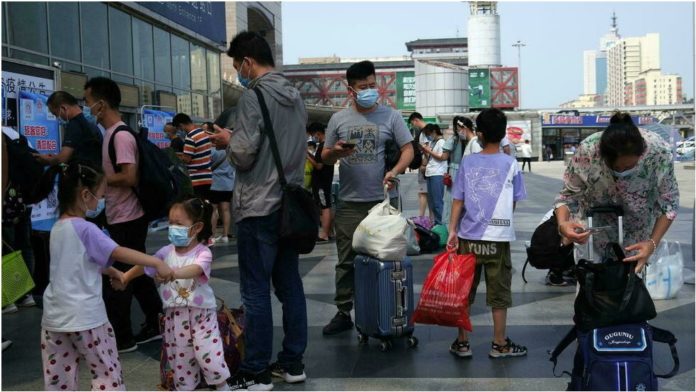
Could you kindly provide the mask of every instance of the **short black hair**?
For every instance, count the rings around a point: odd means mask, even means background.
[[[306,131],[312,134],[317,133],[315,132],[325,133],[326,126],[323,124],[316,122],[312,122],[314,123],[309,124]]]
[[[349,85],[352,86],[355,82],[359,80],[363,80],[367,79],[370,75],[375,75],[375,68],[373,63],[369,60],[366,60],[353,64],[347,69],[346,74],[346,78]]]
[[[620,122],[611,123],[602,134],[599,145],[599,149],[600,155],[609,166],[613,165],[617,158],[624,156],[641,156],[645,151],[647,147],[645,141],[640,133],[639,129],[632,122],[628,123],[625,119]]]
[[[272,51],[267,41],[260,35],[258,33],[246,31],[242,31],[235,36],[230,43],[227,53],[228,56],[236,60],[241,61],[246,57],[252,58],[259,64],[263,66],[268,66],[275,67],[275,64]]]
[[[92,97],[97,100],[102,100],[107,102],[112,109],[118,109],[121,102],[121,92],[115,81],[105,77],[94,77],[87,81],[84,86],[84,90],[90,89]]]
[[[170,126],[174,126],[175,125],[171,122],[166,122],[168,123],[165,123],[164,127]]]
[[[213,122],[204,122],[204,124],[209,128],[207,129],[212,130],[214,129],[214,125]]]
[[[409,116],[408,121],[409,125],[412,121],[416,119],[423,120],[423,116],[418,112],[414,112]]]
[[[172,125],[173,125],[177,128],[181,125],[185,125],[193,123],[191,119],[187,114],[183,113],[178,113],[173,117],[172,121]]]
[[[492,108],[481,110],[476,119],[477,132],[481,132],[485,143],[499,143],[504,138],[507,127],[507,119],[504,113],[500,109]]]
[[[429,123],[422,129],[427,133],[425,134],[434,132],[440,136],[444,135],[443,134],[438,124],[433,123]]]
[[[47,105],[50,107],[55,107],[59,106],[63,104],[71,106],[79,105],[77,99],[69,93],[64,91],[56,91],[50,95],[47,101]]]

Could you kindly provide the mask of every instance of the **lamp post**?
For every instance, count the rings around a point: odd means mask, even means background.
[[[517,42],[512,45],[512,46],[517,48],[518,54],[518,108],[522,108],[521,89],[521,48],[527,46],[519,40],[517,40]]]

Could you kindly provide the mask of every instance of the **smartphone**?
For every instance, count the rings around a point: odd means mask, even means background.
[[[605,231],[612,229],[612,226],[598,226],[600,227],[584,228],[576,228],[575,231],[579,234],[588,232],[593,234],[598,232]]]
[[[354,143],[350,143],[346,142],[341,145],[342,148],[345,148],[350,149],[355,147],[357,145]]]

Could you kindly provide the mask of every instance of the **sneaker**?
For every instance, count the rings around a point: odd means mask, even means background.
[[[568,286],[568,284],[564,279],[562,275],[556,274],[549,271],[549,272],[546,277],[545,282],[546,285],[555,286]]]
[[[127,353],[135,351],[138,349],[138,346],[134,339],[129,340],[123,343],[118,343],[117,341],[117,347],[118,353]]]
[[[460,342],[457,337],[450,347],[449,352],[459,357],[464,358],[471,357],[472,355],[469,342],[468,341]]]
[[[240,370],[227,381],[230,386],[230,390],[238,390],[261,391],[269,391],[273,389],[273,385],[270,371],[267,369],[256,375],[245,371]]]
[[[278,362],[276,362],[270,365],[270,369],[273,376],[281,378],[287,383],[298,383],[306,381],[306,375],[304,371],[304,365],[300,362],[293,363],[285,366],[281,366]]]
[[[489,357],[494,358],[514,357],[523,356],[527,355],[527,347],[523,346],[514,343],[508,338],[506,338],[506,344],[502,346],[492,342],[492,347],[489,353]]]
[[[6,314],[18,312],[18,309],[16,305],[15,304],[11,304],[3,308],[2,309],[2,314]]]
[[[29,307],[36,306],[36,303],[32,295],[27,295],[22,301],[17,303],[17,306],[22,307]]]
[[[136,344],[144,344],[156,340],[162,340],[162,335],[159,330],[159,328],[154,326],[150,326],[143,324],[141,331],[134,337]]]
[[[334,317],[323,329],[323,335],[333,335],[345,331],[353,329],[353,323],[350,314],[345,313],[342,311],[338,311]]]
[[[4,351],[12,345],[12,341],[7,339],[2,338],[2,351]]]

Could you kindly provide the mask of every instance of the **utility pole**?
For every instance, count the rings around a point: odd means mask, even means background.
[[[519,40],[517,40],[517,42],[512,45],[512,46],[517,48],[518,54],[518,108],[522,108],[521,79],[521,48],[527,46]]]

